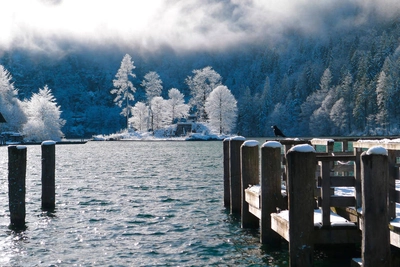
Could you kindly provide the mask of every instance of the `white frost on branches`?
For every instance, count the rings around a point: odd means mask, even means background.
[[[202,69],[193,70],[194,77],[189,76],[186,80],[186,82],[191,92],[192,96],[191,102],[193,106],[197,108],[198,114],[200,121],[207,121],[208,115],[205,110],[205,106],[206,100],[209,95],[213,89],[220,85],[221,85],[221,76],[209,66]]]
[[[7,122],[3,125],[1,125],[1,130],[16,131],[20,131],[22,124],[26,122],[26,117],[23,111],[21,101],[17,98],[18,92],[11,80],[12,80],[11,74],[0,64],[0,111],[4,117]]]
[[[151,104],[151,111],[153,118],[153,125],[152,123],[153,131],[161,128],[165,125],[167,124],[166,121],[165,110],[166,104],[166,100],[159,96],[157,96],[152,99]]]
[[[178,119],[183,118],[188,116],[189,109],[189,105],[185,104],[184,101],[184,96],[178,89],[174,88],[173,88],[168,91],[168,94],[169,98],[166,103],[167,113],[168,120],[172,123],[175,119]]]
[[[154,97],[159,96],[160,96],[163,88],[162,83],[162,81],[157,73],[153,71],[147,73],[144,77],[144,79],[141,84],[145,89],[148,103],[151,103],[151,101]]]
[[[205,109],[209,117],[210,124],[213,129],[219,131],[220,134],[225,133],[230,133],[233,129],[236,123],[237,113],[237,102],[229,89],[225,86],[222,85],[215,88],[210,94],[205,104]]]
[[[143,131],[147,130],[148,121],[149,117],[149,112],[148,108],[145,103],[141,102],[137,102],[133,108],[132,109],[132,117],[129,121],[132,123],[133,127],[137,129],[139,131]]]
[[[29,101],[24,102],[28,119],[27,123],[23,125],[23,133],[28,141],[39,141],[50,140],[59,141],[63,136],[61,129],[66,121],[60,118],[61,112],[60,108],[57,104],[55,99],[47,84],[43,89],[39,89],[39,93],[34,93]]]
[[[136,90],[132,83],[129,79],[129,75],[134,78],[137,76],[131,72],[135,68],[134,63],[130,55],[126,54],[121,61],[121,65],[116,75],[115,74],[116,79],[113,80],[113,84],[115,88],[110,91],[111,94],[116,94],[114,101],[118,106],[123,108],[121,114],[126,117],[127,121],[127,128],[128,126],[128,119],[131,111],[131,107],[130,102],[134,100],[134,94]]]

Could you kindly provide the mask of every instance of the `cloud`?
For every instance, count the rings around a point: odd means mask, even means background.
[[[60,51],[71,48],[75,45],[98,46],[118,46],[149,50],[156,50],[163,46],[168,46],[178,51],[196,50],[223,49],[257,42],[274,43],[291,31],[307,34],[320,35],[367,24],[372,19],[390,19],[399,15],[400,5],[396,0],[269,0],[164,0],[141,1],[119,0],[21,0],[1,3],[0,16],[0,37],[0,49],[11,49],[17,47],[42,51]]]

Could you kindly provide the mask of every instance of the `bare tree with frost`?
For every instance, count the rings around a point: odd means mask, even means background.
[[[153,121],[154,120],[152,112],[151,104],[154,97],[158,97],[161,95],[162,89],[162,81],[157,73],[153,71],[147,73],[144,77],[144,79],[141,84],[145,89],[146,93],[147,101],[149,105],[149,118],[148,123],[150,123],[150,127],[149,125],[148,128],[154,128]]]
[[[137,102],[133,108],[132,109],[132,116],[129,120],[135,128],[139,131],[143,131],[147,130],[148,120],[149,119],[148,115],[149,111],[148,112],[148,107],[145,103],[141,102]]]
[[[205,109],[205,104],[207,99],[209,95],[217,86],[221,85],[221,76],[216,71],[212,69],[213,68],[209,66],[202,69],[193,70],[194,76],[189,76],[186,80],[186,82],[189,87],[192,96],[191,103],[197,110],[200,121],[207,121],[208,115]]]
[[[165,113],[166,109],[166,100],[159,96],[157,96],[152,99],[151,104],[151,112],[153,116],[153,131],[162,128],[166,123]]]
[[[220,85],[213,90],[210,94],[206,101],[205,105],[205,109],[209,117],[210,124],[213,129],[218,130],[220,134],[225,133],[230,133],[234,128],[236,123],[237,115],[237,102],[231,92],[226,86]]]
[[[178,119],[189,116],[188,115],[189,109],[189,105],[185,104],[184,101],[184,96],[178,89],[174,88],[173,88],[168,91],[168,94],[169,98],[166,103],[167,113],[168,118],[171,123],[176,119]]]
[[[132,59],[130,55],[126,54],[121,61],[121,65],[116,75],[115,74],[116,79],[113,80],[113,84],[115,88],[110,91],[111,94],[116,94],[114,101],[118,106],[123,108],[120,114],[126,117],[126,126],[128,129],[129,117],[131,109],[130,101],[134,101],[134,94],[136,90],[132,83],[129,79],[129,77],[135,78],[137,76],[131,72],[136,68]]]

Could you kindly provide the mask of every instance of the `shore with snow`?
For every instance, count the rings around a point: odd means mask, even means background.
[[[144,131],[136,131],[131,129],[108,135],[95,135],[92,137],[92,141],[221,141],[230,136],[229,135],[225,135],[213,133],[205,124],[196,123],[196,131],[188,134],[184,136],[174,136],[175,129],[173,126],[152,132]]]

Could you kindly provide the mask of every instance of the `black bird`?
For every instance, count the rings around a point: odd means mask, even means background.
[[[276,137],[286,137],[279,128],[275,125],[271,126],[271,129],[272,127],[274,133]]]

